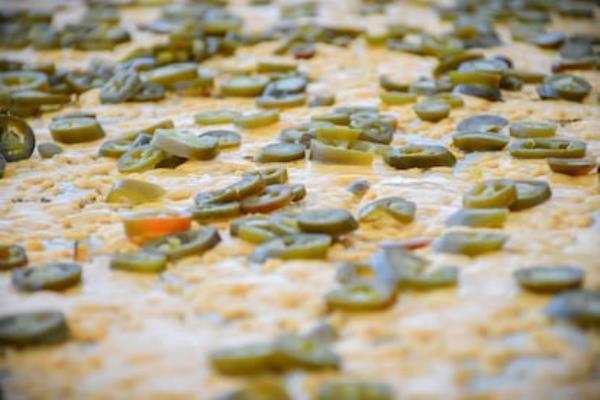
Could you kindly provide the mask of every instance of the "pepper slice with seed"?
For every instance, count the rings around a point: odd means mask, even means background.
[[[35,136],[32,130],[25,120],[15,117],[7,115],[0,115],[0,153],[7,162],[11,162],[18,161],[30,158],[35,148]]]
[[[389,165],[398,169],[422,168],[443,167],[452,167],[456,162],[456,158],[446,147],[437,145],[407,145],[402,147],[390,149],[384,156],[384,161]]]
[[[283,207],[292,202],[292,192],[290,187],[285,185],[277,184],[275,185],[270,185],[266,186],[263,193],[257,194],[243,199],[241,203],[241,210],[246,213],[267,213]]]
[[[363,222],[374,222],[384,218],[391,217],[397,221],[406,223],[411,221],[415,218],[416,204],[401,197],[387,197],[372,202],[361,208],[358,214],[359,221]]]
[[[140,172],[154,168],[162,161],[166,158],[165,152],[149,144],[130,149],[119,158],[117,165],[119,172],[124,173]]]
[[[21,290],[30,292],[42,290],[46,290],[61,291],[77,284],[81,281],[82,268],[79,264],[59,262],[55,262],[39,266],[32,266],[25,268],[15,269],[12,273],[12,281],[14,286]]]
[[[199,136],[200,138],[205,137],[212,137],[217,139],[219,148],[227,148],[236,147],[241,145],[241,135],[235,131],[227,130],[212,130],[203,133]]]
[[[504,179],[497,179],[493,180],[489,180],[478,183],[468,192],[463,197],[463,206],[466,208],[507,208],[513,204],[517,197],[517,191],[515,183],[513,181]]]
[[[294,259],[320,259],[325,258],[332,241],[329,235],[309,233],[299,233],[273,239],[263,243],[256,248],[250,256],[250,260],[254,262],[263,262],[269,258]]]
[[[561,139],[531,138],[513,142],[509,147],[509,152],[513,157],[518,158],[530,159],[551,157],[554,158],[579,158],[585,156],[587,145],[585,141]]]
[[[468,255],[469,256],[474,256],[488,252],[500,250],[508,239],[507,235],[499,233],[469,232],[456,231],[446,233],[433,242],[433,250],[437,252]]]
[[[458,125],[456,129],[459,132],[498,132],[505,126],[509,124],[508,120],[500,116],[495,115],[491,114],[481,114],[475,116],[469,117],[461,121]]]
[[[100,99],[102,103],[109,104],[116,104],[124,102],[133,97],[134,97],[141,87],[142,83],[137,73],[129,70],[124,70],[117,73],[102,86],[100,93]]]
[[[351,149],[348,142],[340,142],[339,145],[333,145],[334,142],[330,142],[326,143],[318,140],[310,140],[310,157],[311,159],[327,163],[341,164],[360,165],[371,164],[374,158],[373,154],[367,151]]]
[[[189,132],[176,130],[158,129],[154,134],[152,141],[152,145],[170,154],[185,158],[197,160],[209,160],[215,158],[218,154],[218,139],[211,136],[196,136]]]
[[[170,261],[176,260],[193,255],[199,255],[215,247],[221,240],[219,233],[215,228],[207,227],[197,229],[174,234],[168,235],[147,243],[144,246],[144,250],[151,252],[156,252],[164,254]]]
[[[351,311],[362,311],[377,310],[385,308],[394,303],[396,294],[394,289],[389,285],[379,283],[371,281],[357,281],[345,285],[326,294],[325,299],[328,306],[335,309]]]
[[[515,200],[509,207],[511,211],[517,211],[533,207],[549,200],[552,194],[549,184],[544,181],[532,180],[515,180],[516,192],[517,195]]]

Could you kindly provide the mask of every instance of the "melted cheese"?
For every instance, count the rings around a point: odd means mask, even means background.
[[[245,260],[254,246],[228,236],[226,223],[217,223],[224,241],[212,251],[171,264],[162,276],[140,276],[109,270],[109,255],[135,246],[127,242],[121,225],[122,215],[131,209],[106,204],[103,200],[114,182],[122,178],[113,159],[97,157],[99,142],[65,146],[65,152],[47,161],[35,154],[30,160],[9,164],[0,185],[0,243],[24,243],[32,264],[72,259],[74,240],[89,240],[91,259],[84,263],[83,285],[62,293],[21,294],[12,287],[9,273],[0,273],[0,313],[42,309],[61,309],[66,313],[73,337],[69,343],[51,348],[4,351],[0,364],[6,374],[0,378],[8,399],[208,399],[240,382],[220,376],[209,368],[207,354],[217,348],[263,340],[285,331],[303,331],[327,317],[322,296],[334,286],[335,261],[368,259],[380,241],[442,234],[446,217],[461,206],[462,194],[478,181],[490,178],[542,179],[551,183],[553,199],[537,207],[510,215],[504,231],[511,236],[504,250],[472,258],[419,251],[436,263],[460,267],[459,287],[423,293],[401,293],[396,304],[385,311],[361,314],[332,313],[329,318],[342,334],[334,347],[344,361],[339,373],[293,373],[287,380],[295,399],[308,399],[322,381],[334,377],[356,377],[386,382],[394,387],[399,399],[458,398],[592,398],[600,392],[598,373],[599,335],[551,323],[541,312],[549,297],[523,293],[515,284],[511,273],[524,266],[571,264],[586,270],[585,287],[600,289],[600,234],[596,220],[600,211],[600,191],[596,174],[575,178],[551,173],[544,160],[518,160],[503,152],[461,155],[455,168],[397,171],[378,160],[371,166],[342,166],[303,161],[287,164],[291,182],[306,184],[308,197],[290,210],[324,206],[346,208],[355,212],[368,201],[389,195],[402,196],[417,203],[416,220],[410,224],[364,224],[343,243],[333,246],[327,261],[269,261],[258,267]],[[591,156],[600,154],[600,110],[597,104],[600,73],[589,71],[576,72],[591,82],[595,90],[583,104],[539,100],[533,84],[518,92],[503,92],[507,101],[492,103],[465,96],[465,108],[453,109],[450,117],[434,124],[418,120],[410,106],[379,105],[377,77],[384,72],[403,82],[430,75],[435,60],[366,46],[361,38],[345,48],[317,44],[317,57],[299,62],[315,80],[309,86],[308,93],[335,93],[339,105],[376,105],[399,120],[393,145],[415,142],[450,144],[449,136],[460,119],[478,113],[495,113],[512,120],[574,120],[559,126],[557,137],[586,139]],[[209,162],[189,161],[175,170],[157,170],[127,175],[159,184],[169,192],[163,203],[139,205],[134,210],[164,207],[182,209],[192,205],[195,192],[220,188],[237,180],[242,172],[257,168],[248,158],[285,128],[307,121],[311,115],[329,110],[302,107],[284,111],[279,124],[242,132],[243,145]],[[193,125],[194,112],[223,108],[253,110],[253,99],[180,98],[171,94],[162,102],[147,104],[101,105],[95,89],[82,95],[79,103],[58,112],[81,110],[95,112],[110,138],[165,118],[173,119],[177,127],[199,132],[210,129]],[[156,18],[157,9],[124,9],[122,19],[134,33],[135,43],[121,45],[114,53],[88,53],[69,50],[38,52],[28,50],[3,52],[3,56],[28,60],[50,60],[67,67],[84,67],[93,56],[117,59],[139,45],[160,42],[159,36],[134,30],[134,24]],[[381,26],[385,20],[423,26],[438,33],[448,29],[429,9],[395,5],[386,16],[360,17],[363,27]],[[556,54],[526,44],[509,44],[484,52],[512,57],[517,68],[548,72]],[[249,64],[271,55],[275,42],[239,49],[234,60],[217,58],[202,65],[209,70]],[[259,29],[278,20],[274,9],[246,7],[235,2],[249,29]],[[350,24],[357,20],[340,1],[325,2],[321,20]],[[567,32],[594,32],[594,22],[559,19],[556,28]],[[38,142],[50,140],[48,128],[52,112],[31,121]],[[362,200],[345,191],[346,185],[357,178],[369,180],[371,188]],[[80,7],[57,14],[59,24],[79,18]],[[500,28],[503,39],[510,43],[508,32]]]

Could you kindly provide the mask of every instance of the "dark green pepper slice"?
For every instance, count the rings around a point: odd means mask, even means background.
[[[415,218],[416,204],[401,197],[387,197],[372,202],[361,208],[358,214],[359,221],[364,222],[376,222],[383,218],[391,217],[397,221],[406,223],[411,221]]]
[[[273,345],[269,343],[258,343],[237,347],[227,348],[213,352],[209,357],[212,367],[220,373],[226,375],[250,375],[267,372],[273,369],[276,365],[276,353]]]
[[[52,121],[49,127],[49,129],[54,140],[68,144],[80,143],[94,141],[103,138],[105,135],[103,128],[95,118],[69,118]]]
[[[534,267],[522,268],[515,271],[513,275],[518,284],[525,289],[533,292],[552,293],[578,288],[582,285],[584,277],[584,271],[580,269],[569,266],[558,266],[544,267]]]
[[[501,228],[506,222],[509,212],[506,208],[464,208],[450,215],[446,221],[446,226],[463,226],[489,228]]]
[[[438,101],[430,101],[426,100],[416,104],[413,108],[414,111],[421,120],[426,121],[433,122],[437,122],[445,118],[449,115],[450,111],[450,106],[446,102]]]
[[[152,141],[152,145],[170,154],[185,158],[197,160],[210,160],[214,158],[218,155],[218,139],[211,136],[196,136],[189,132],[176,130],[158,129],[154,134]]]
[[[119,158],[117,165],[119,172],[124,173],[139,172],[151,169],[157,166],[166,156],[165,152],[149,144],[130,149]]]
[[[515,183],[517,195],[515,200],[509,207],[511,211],[516,211],[526,209],[540,204],[548,200],[552,194],[549,184],[545,181],[529,180],[516,180]]]
[[[290,187],[278,184],[276,185],[270,185],[266,186],[263,192],[243,199],[241,203],[241,210],[245,213],[267,213],[283,207],[292,202],[292,192]]]
[[[541,99],[562,99],[576,102],[580,102],[592,92],[592,86],[587,81],[582,78],[569,74],[564,73],[553,75],[545,79],[543,84],[536,89]]]
[[[166,255],[159,253],[154,253],[141,251],[141,252],[117,254],[112,257],[110,263],[111,269],[120,270],[130,272],[152,273],[161,272],[166,268],[167,260]]]
[[[264,77],[256,77],[241,76],[237,77],[233,77],[227,81],[221,83],[220,87],[221,93],[225,96],[250,97],[256,97],[261,95],[269,83],[268,79]]]
[[[265,186],[265,182],[259,173],[247,173],[242,176],[241,181],[232,184],[221,190],[207,193],[203,192],[199,193],[195,198],[196,204],[202,204],[208,202],[227,202],[235,200],[240,200],[246,197],[259,192],[263,190]]]
[[[267,258],[294,259],[320,259],[325,258],[332,241],[330,235],[306,233],[298,233],[277,238],[267,241],[256,247],[255,251],[250,256],[250,260],[254,262],[264,262]]]
[[[158,84],[151,82],[142,82],[133,96],[129,98],[129,100],[139,102],[143,102],[156,101],[164,99],[166,94],[166,91],[164,87]]]
[[[329,307],[336,309],[351,311],[360,311],[377,310],[385,308],[394,303],[395,299],[396,293],[392,285],[384,284],[374,281],[354,281],[331,291],[326,294],[325,299]]]
[[[477,97],[490,101],[502,101],[502,95],[499,87],[493,87],[472,85],[460,84],[453,88],[455,92],[470,96]]]
[[[316,130],[322,128],[333,128],[336,126],[329,122],[322,122],[316,121],[287,128],[281,131],[279,135],[279,139],[283,142],[294,143],[299,143],[308,146],[311,140],[316,137]]]
[[[579,158],[585,156],[587,146],[586,142],[576,140],[560,139],[532,138],[513,142],[509,147],[509,151],[512,156],[516,158],[523,158],[527,159],[534,158],[545,158],[549,157],[556,158]]]
[[[30,158],[35,148],[35,136],[29,125],[22,119],[7,115],[0,115],[0,154],[2,154],[7,162],[11,162],[18,161]]]
[[[252,243],[260,244],[276,238],[280,235],[274,231],[274,226],[271,220],[265,217],[251,217],[249,218],[245,218],[232,222],[230,226],[230,231],[231,235]]]
[[[44,142],[46,143],[42,143],[38,144],[37,148],[38,152],[42,158],[47,159],[51,158],[63,152],[63,149],[58,145],[54,143],[48,142]]]
[[[254,158],[256,162],[266,163],[267,162],[288,162],[303,159],[305,155],[305,147],[301,144],[281,142],[283,143],[275,143],[269,144],[261,148]]]
[[[454,231],[446,233],[434,241],[433,246],[433,250],[439,252],[457,254],[462,254],[470,256],[475,256],[483,253],[500,250],[508,239],[507,235],[499,233],[473,232]]]
[[[275,356],[278,365],[286,369],[301,368],[312,370],[319,369],[326,369],[330,368],[337,369],[340,363],[340,359],[330,348],[328,343],[313,337],[303,336],[291,334],[284,334],[275,340]]]
[[[212,137],[218,140],[218,148],[227,148],[236,147],[241,145],[241,135],[235,131],[227,130],[212,130],[203,133],[199,136],[200,138],[205,137]]]
[[[336,236],[350,233],[358,228],[358,223],[351,213],[346,210],[342,209],[323,208],[305,211],[299,214],[297,218],[298,225],[302,231],[313,233],[322,233]]]
[[[513,204],[517,197],[517,191],[515,183],[512,180],[498,179],[489,180],[478,183],[468,192],[463,197],[463,206],[466,208],[507,208]]]
[[[151,183],[139,180],[129,179],[124,179],[114,184],[111,189],[106,198],[106,203],[117,203],[126,202],[133,205],[156,201],[160,200],[164,196],[166,192],[161,186]]]
[[[319,389],[317,397],[317,400],[394,400],[394,392],[388,385],[379,383],[363,382],[330,382],[322,385]]]
[[[600,324],[600,290],[573,290],[559,294],[552,299],[545,309],[545,314],[554,319],[564,320],[585,327],[599,328]]]
[[[555,135],[557,128],[557,124],[550,122],[519,121],[518,122],[512,123],[509,128],[510,134],[512,137],[521,138],[533,138],[550,137]]]
[[[202,228],[169,235],[163,237],[147,243],[144,246],[144,250],[151,252],[156,252],[164,254],[171,261],[176,260],[193,255],[200,255],[216,246],[221,240],[219,233],[215,228],[207,227]]]
[[[25,249],[19,245],[0,245],[0,271],[10,270],[11,269],[27,265],[28,260]]]
[[[100,99],[102,103],[113,104],[121,103],[133,97],[139,90],[142,84],[138,74],[134,71],[127,70],[118,72],[102,86],[100,93]]]
[[[7,315],[0,317],[0,345],[20,347],[58,344],[67,340],[69,336],[69,330],[63,313],[58,311],[34,311],[17,314]]]
[[[21,290],[30,292],[42,290],[46,290],[61,291],[77,284],[81,281],[82,268],[79,264],[71,263],[56,262],[38,266],[32,266],[13,270],[12,275],[12,281],[14,286]]]
[[[567,38],[566,34],[559,32],[551,32],[549,33],[544,33],[538,34],[529,38],[529,42],[541,48],[548,49],[556,49],[560,47],[564,42]]]
[[[452,167],[456,162],[456,158],[446,147],[437,145],[407,145],[402,147],[390,149],[384,156],[384,161],[389,165],[398,169],[422,168],[443,167]]]
[[[574,176],[585,175],[589,173],[595,169],[597,164],[596,161],[590,158],[548,158],[546,161],[553,172]]]
[[[235,119],[241,115],[239,111],[223,109],[221,110],[215,110],[205,111],[199,112],[194,115],[194,119],[197,124],[202,125],[211,125],[226,124],[234,122]]]
[[[504,118],[496,115],[488,114],[482,114],[470,117],[469,117],[461,121],[458,125],[456,129],[459,132],[499,132],[505,126],[510,122]]]
[[[452,136],[453,145],[466,152],[483,151],[497,151],[501,150],[508,145],[509,141],[508,137],[496,133],[480,132],[458,132]]]
[[[197,205],[191,209],[192,218],[199,222],[203,222],[238,216],[242,212],[240,203],[236,201],[221,203],[211,203],[209,202]]]

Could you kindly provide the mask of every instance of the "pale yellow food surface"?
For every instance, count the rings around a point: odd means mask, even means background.
[[[572,264],[586,270],[585,288],[600,289],[600,191],[597,174],[574,178],[550,172],[544,160],[515,160],[506,151],[468,155],[453,149],[460,161],[455,168],[397,171],[378,160],[371,166],[335,166],[303,161],[287,164],[291,182],[306,184],[308,197],[288,210],[327,206],[356,211],[368,201],[393,194],[417,202],[416,220],[409,224],[362,224],[346,241],[333,247],[326,261],[269,261],[262,265],[251,265],[246,258],[254,246],[229,236],[227,222],[217,224],[224,241],[205,255],[172,263],[161,276],[140,276],[108,269],[111,253],[136,248],[125,239],[121,221],[131,207],[109,205],[103,201],[112,184],[125,176],[117,172],[115,160],[97,156],[99,142],[64,146],[65,152],[47,161],[36,154],[29,160],[9,164],[0,185],[0,244],[21,243],[26,247],[31,264],[72,259],[74,240],[84,240],[90,243],[90,259],[83,263],[83,284],[64,293],[40,292],[25,295],[12,288],[9,272],[0,273],[0,313],[54,308],[65,311],[73,338],[63,345],[43,349],[3,350],[0,357],[1,381],[7,399],[207,399],[242,384],[242,379],[228,379],[210,370],[208,352],[224,346],[267,340],[284,331],[304,331],[326,319],[341,331],[334,347],[343,360],[339,373],[297,372],[285,378],[295,399],[310,399],[321,382],[334,377],[356,377],[389,383],[400,399],[458,398],[591,399],[600,395],[600,336],[548,320],[542,312],[550,297],[524,293],[511,278],[517,268],[538,265]],[[462,194],[481,179],[496,178],[541,179],[550,183],[553,193],[551,200],[535,208],[511,214],[503,231],[511,236],[503,250],[472,258],[431,253],[429,248],[419,251],[438,263],[460,267],[458,287],[424,293],[400,293],[397,303],[385,311],[355,314],[326,311],[322,295],[334,287],[335,261],[368,259],[381,241],[441,235],[446,217],[461,206]],[[346,49],[320,44],[315,58],[298,62],[314,79],[307,92],[335,94],[339,105],[379,105],[381,110],[399,118],[393,144],[428,142],[450,145],[449,136],[460,119],[480,112],[499,114],[512,121],[525,119],[558,121],[558,137],[586,140],[590,157],[600,155],[600,111],[598,103],[600,72],[578,71],[595,89],[583,104],[560,101],[540,101],[532,84],[517,92],[504,92],[506,101],[493,103],[465,96],[465,108],[452,110],[450,117],[434,124],[418,120],[410,105],[394,107],[379,104],[377,77],[383,72],[405,82],[430,74],[436,60],[367,46],[361,38]],[[257,167],[250,157],[263,145],[274,140],[282,129],[302,122],[329,109],[302,107],[284,111],[280,123],[256,130],[241,130],[244,145],[209,162],[189,161],[174,170],[157,170],[127,175],[162,185],[169,193],[163,202],[132,208],[188,208],[197,192],[220,188]],[[79,103],[59,112],[82,110],[95,112],[110,138],[168,117],[179,127],[199,132],[210,129],[195,126],[192,116],[197,111],[224,108],[253,110],[254,100],[169,97],[160,103],[99,105],[98,89],[83,94]],[[431,10],[394,5],[385,16],[354,17],[348,13],[348,2],[326,2],[320,18],[372,28],[387,22],[405,22],[439,32],[448,29]],[[88,53],[73,51],[3,51],[1,55],[29,61],[50,60],[69,67],[85,66],[91,57],[117,59],[139,44],[162,41],[157,35],[134,31],[134,43],[122,45],[113,53]],[[484,52],[509,56],[518,67],[547,73],[558,54],[525,44],[511,44],[507,30],[499,29],[507,44]],[[239,49],[233,59],[215,58],[201,65],[211,69],[252,64],[271,55],[275,42]],[[235,5],[251,30],[276,21],[278,14]],[[158,10],[123,9],[122,16],[128,28],[158,16]],[[597,32],[596,21],[558,20],[557,28],[567,32]],[[50,140],[48,125],[54,113],[30,121],[39,142]],[[344,188],[356,178],[368,179],[372,187],[361,200]],[[77,11],[56,16],[60,22],[78,18]]]

